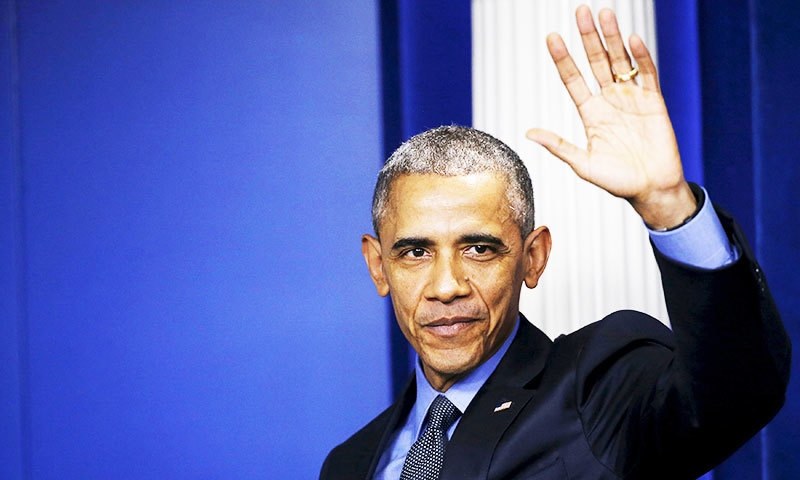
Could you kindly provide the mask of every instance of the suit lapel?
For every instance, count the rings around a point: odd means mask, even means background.
[[[380,438],[377,443],[364,444],[363,448],[368,451],[368,455],[364,457],[372,459],[363,474],[364,479],[371,479],[373,478],[380,459],[385,450],[389,447],[389,442],[395,429],[405,420],[414,404],[416,399],[416,386],[414,374],[412,374],[404,389],[402,394],[392,407],[389,417],[382,431]],[[360,474],[358,478],[363,478]]]
[[[486,478],[492,456],[501,437],[521,411],[536,393],[537,382],[544,368],[552,343],[549,338],[522,317],[517,335],[495,371],[479,391],[464,414],[448,445],[443,469],[440,479]]]

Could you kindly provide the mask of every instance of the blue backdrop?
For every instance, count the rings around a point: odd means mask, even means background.
[[[0,443],[0,479],[171,478],[314,478],[328,449],[381,410],[390,399],[386,313],[362,265],[359,236],[370,228],[369,207],[373,178],[382,158],[377,7],[372,1],[124,2],[11,0],[2,3],[0,200],[0,325],[2,428]]]

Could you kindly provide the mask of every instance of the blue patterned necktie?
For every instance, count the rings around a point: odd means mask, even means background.
[[[425,429],[417,440],[411,447],[406,457],[399,480],[437,480],[443,465],[444,456],[448,440],[447,431],[450,427],[459,417],[461,413],[444,395],[438,395],[434,400],[427,414],[427,423]]]

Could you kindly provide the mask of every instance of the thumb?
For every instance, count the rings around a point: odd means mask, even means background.
[[[526,131],[526,138],[540,144],[551,153],[569,165],[573,170],[578,171],[586,163],[588,158],[586,152],[580,149],[573,144],[565,140],[558,135],[550,131],[537,128]]]

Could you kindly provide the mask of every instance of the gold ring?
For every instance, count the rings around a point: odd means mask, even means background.
[[[637,67],[633,67],[629,72],[622,74],[618,74],[614,73],[614,79],[616,83],[629,81],[633,79],[638,75],[639,71]]]

